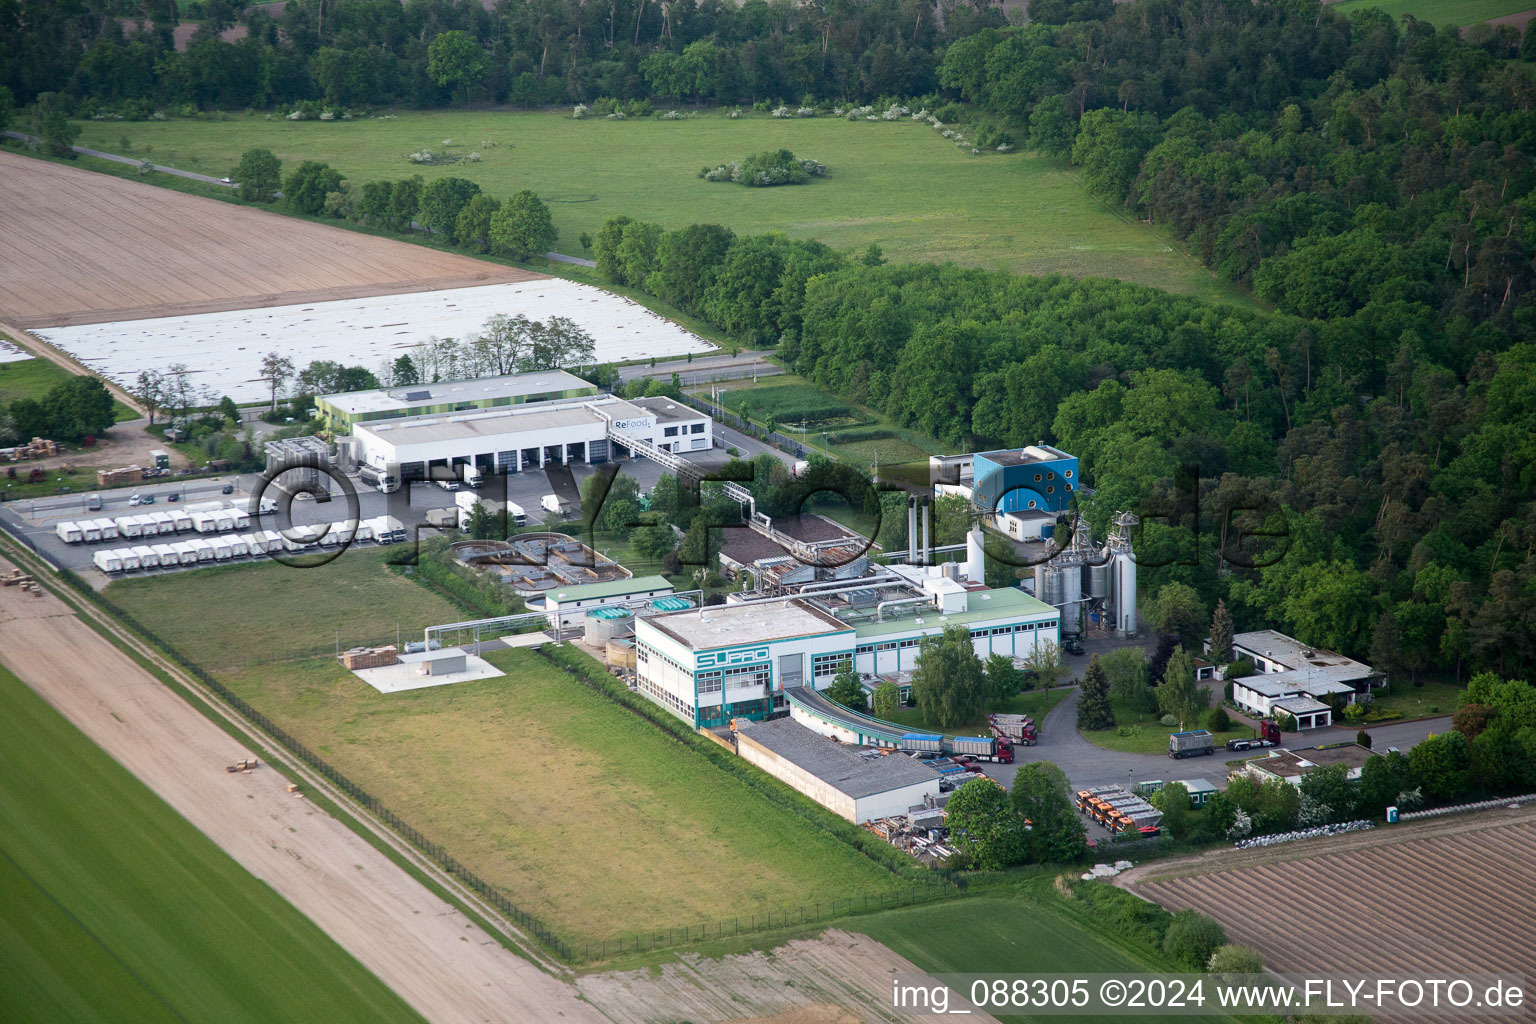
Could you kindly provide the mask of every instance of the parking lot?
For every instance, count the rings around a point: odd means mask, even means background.
[[[227,507],[251,510],[259,497],[278,499],[279,512],[253,516],[249,530],[285,530],[292,526],[341,523],[353,517],[347,499],[334,482],[332,500],[301,499],[289,502],[283,493],[263,483],[263,476],[255,473],[191,481],[159,480],[120,488],[0,504],[0,523],[58,566],[102,578],[92,558],[97,551],[186,540],[198,535],[190,531],[157,537],[66,543],[55,532],[61,522],[135,515],[220,501]],[[598,467],[579,466],[488,477],[477,493],[489,504],[507,499],[526,510],[529,525],[561,523],[580,520],[579,487]],[[349,478],[356,495],[356,519],[391,515],[401,520],[409,532],[428,527],[427,511],[454,507],[457,495],[434,483],[420,482],[388,496]],[[643,492],[653,487],[664,470],[652,462],[638,459],[622,463],[622,473],[635,479]],[[562,498],[562,513],[550,513],[542,508],[542,499],[550,493]],[[145,574],[180,571],[198,566],[190,565],[138,571]],[[100,510],[87,508],[92,493],[101,497]],[[136,495],[143,503],[131,504]]]

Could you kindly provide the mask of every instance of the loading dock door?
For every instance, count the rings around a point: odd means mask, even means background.
[[[606,438],[588,442],[588,463],[593,464],[606,462],[609,458],[609,443]]]

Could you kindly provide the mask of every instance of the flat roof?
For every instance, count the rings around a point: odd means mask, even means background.
[[[939,773],[911,757],[897,753],[869,757],[810,730],[791,719],[777,719],[763,722],[736,720],[737,732],[816,777],[846,796],[856,799],[939,780]]]
[[[1274,673],[1262,673],[1233,680],[1234,685],[1239,685],[1270,698],[1277,698],[1289,693],[1304,692],[1313,695],[1336,693],[1354,693],[1354,687],[1344,680],[1362,678],[1352,670],[1307,668],[1300,670],[1290,670]]]
[[[643,417],[650,414],[626,401],[605,396],[595,396],[589,400],[569,399],[535,403],[493,410],[447,414],[397,420],[369,421],[355,425],[354,433],[369,435],[396,446],[483,437],[493,437],[530,431],[567,428],[604,423],[603,418],[592,407],[599,404],[616,419]]]
[[[1292,670],[1329,669],[1336,675],[1345,670],[1357,673],[1347,678],[1358,678],[1371,674],[1370,666],[1332,651],[1308,646],[1292,637],[1271,629],[1236,634],[1233,638],[1233,647],[1277,661]]]
[[[1020,619],[1035,617],[1060,617],[1057,609],[1034,598],[1020,590],[1011,588],[971,591],[967,596],[967,609],[962,612],[941,613],[935,606],[904,605],[895,610],[903,616],[881,622],[858,623],[856,630],[859,638],[911,631],[920,617],[923,621],[921,628],[937,628],[1005,617]]]
[[[629,399],[630,403],[646,410],[656,416],[658,422],[693,421],[707,419],[707,414],[669,397],[661,396]]]
[[[546,594],[546,600],[556,603],[598,599],[659,590],[673,591],[673,586],[664,576],[651,575],[568,587]]]
[[[316,402],[322,401],[349,415],[400,410],[422,405],[492,400],[596,387],[590,383],[564,370],[552,369],[540,371],[460,381],[416,385],[318,396]]]
[[[853,627],[795,598],[765,602],[720,605],[650,616],[639,622],[653,627],[695,651],[851,631]]]
[[[1202,778],[1185,780],[1175,780],[1184,786],[1189,793],[1194,794],[1204,792],[1214,792],[1216,788],[1211,782]]]
[[[1275,751],[1268,756],[1252,759],[1247,763],[1272,774],[1283,777],[1301,777],[1314,768],[1344,763],[1351,770],[1361,768],[1373,752],[1355,743],[1347,743],[1336,746],[1321,748],[1309,748],[1297,751],[1283,749]]]
[[[1271,707],[1278,708],[1293,714],[1313,714],[1318,712],[1331,710],[1331,706],[1307,696],[1299,696],[1273,701]]]
[[[1009,449],[975,453],[973,458],[982,458],[1001,466],[1015,466],[1056,461],[1073,458],[1070,454],[1048,445],[1033,445],[1018,449]]]
[[[743,524],[724,527],[722,534],[723,540],[719,553],[722,557],[742,565],[747,565],[762,559],[790,555],[789,551],[773,539]],[[816,543],[845,539],[858,541],[860,547],[868,543],[867,539],[830,519],[817,514],[777,517],[772,520],[773,528],[790,537],[808,543]]]

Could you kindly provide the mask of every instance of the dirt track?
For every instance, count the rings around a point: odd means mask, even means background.
[[[10,153],[0,153],[0,195],[5,196],[9,238],[25,242],[0,259],[0,320],[20,329],[179,315],[539,279],[541,275],[407,243],[335,228]]]
[[[52,596],[35,597],[14,588],[0,588],[0,661],[246,868],[294,904],[430,1021],[458,1024],[511,1020],[598,1023],[604,1018],[569,987],[507,951],[335,819],[285,790],[286,779],[274,771],[260,769],[248,775],[226,773],[225,764],[253,755],[73,615]]]
[[[587,975],[574,986],[544,973],[504,948],[339,822],[286,790],[286,778],[265,768],[246,775],[224,771],[229,762],[253,755],[49,595],[34,596],[9,586],[0,590],[0,661],[234,858],[297,907],[434,1024],[504,1021],[645,1024],[659,1020],[693,1020],[705,1024],[844,1024],[939,1019],[932,1017],[894,1017],[882,1010],[890,975],[918,971],[910,962],[865,936],[831,930],[815,940],[795,940],[773,951],[713,960],[692,956],[653,972],[646,970]]]

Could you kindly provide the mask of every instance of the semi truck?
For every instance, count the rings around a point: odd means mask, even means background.
[[[1270,721],[1261,721],[1257,727],[1255,736],[1248,738],[1239,738],[1226,741],[1226,748],[1230,751],[1241,751],[1276,746],[1282,742],[1281,731],[1278,725]]]
[[[1212,734],[1207,730],[1194,730],[1169,734],[1169,756],[1180,759],[1193,756],[1203,756],[1212,754],[1215,748]]]
[[[964,737],[958,736],[952,738],[949,744],[950,753],[968,755],[978,760],[1000,763],[1013,763],[1012,746],[1006,738],[994,737]]]
[[[541,508],[546,512],[555,515],[561,514],[562,510],[562,504],[560,499],[557,495],[551,494],[546,494],[541,499]]]
[[[989,716],[989,722],[995,735],[1014,744],[1033,746],[1038,742],[1038,733],[1033,719],[1028,716],[1012,714],[997,714]]]
[[[397,467],[389,464],[382,468],[372,466],[364,464],[359,466],[358,473],[360,481],[366,485],[377,489],[382,493],[391,493],[400,489],[400,481]]]
[[[466,464],[460,467],[460,474],[464,484],[471,489],[478,489],[482,484],[484,479],[482,471],[476,466],[472,464]]]

